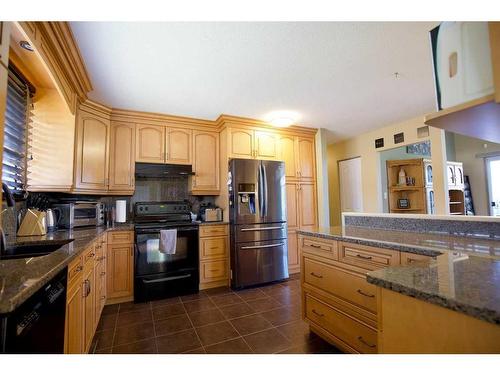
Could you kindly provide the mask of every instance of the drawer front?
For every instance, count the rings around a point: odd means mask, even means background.
[[[216,261],[204,261],[200,263],[200,283],[205,283],[209,282],[222,280],[227,279],[228,275],[228,265],[227,260],[218,260]]]
[[[83,260],[82,256],[81,256],[71,262],[68,267],[68,285],[70,285],[74,283],[82,273],[83,269]]]
[[[433,257],[422,255],[403,252],[401,252],[401,264],[404,265],[410,265],[416,263],[414,262],[418,262],[421,264],[425,264],[430,262],[433,258]]]
[[[84,265],[86,265],[90,262],[96,258],[96,253],[95,244],[93,244],[89,246],[89,248],[84,251],[83,257],[83,261]]]
[[[377,353],[377,332],[331,306],[324,303],[307,293],[305,301],[305,314],[307,318],[343,341],[361,353],[368,353],[372,354]]]
[[[219,258],[223,258],[228,256],[227,237],[218,237],[216,238],[202,238],[200,241],[200,260]]]
[[[377,309],[376,288],[374,285],[368,283],[362,275],[358,276],[328,265],[306,258],[304,260],[304,281],[309,284],[339,297],[349,302],[362,307],[372,312],[376,313]]]
[[[134,241],[134,232],[132,231],[112,231],[108,233],[107,242],[109,244],[132,244]]]
[[[306,253],[310,253],[321,256],[336,260],[338,259],[338,248],[337,241],[331,240],[324,240],[311,237],[302,237],[300,242],[301,242],[302,251]]]
[[[385,249],[353,244],[342,242],[340,246],[339,255],[339,260],[344,263],[352,265],[368,270],[373,270],[399,264],[400,262],[400,256],[398,251],[396,251]]]
[[[224,236],[228,235],[228,225],[201,225],[199,229],[199,236],[202,237],[220,236]]]

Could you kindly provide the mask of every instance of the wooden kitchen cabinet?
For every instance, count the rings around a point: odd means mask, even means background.
[[[133,242],[133,232],[129,231],[113,231],[108,234],[107,259],[107,268],[106,272],[107,276],[106,282],[107,296],[108,303],[115,303],[133,300],[133,279],[134,257],[134,248],[132,242],[126,243],[119,243],[113,242],[113,236],[120,234],[126,235],[131,234],[130,238]]]
[[[297,172],[296,159],[297,159],[296,146],[296,141],[297,137],[290,135],[279,135],[278,144],[279,152],[278,159],[285,162],[285,176],[287,181],[291,178],[298,178]]]
[[[64,353],[71,354],[79,354],[84,352],[84,322],[83,307],[84,297],[83,274],[83,270],[82,255],[69,264],[68,269],[68,283],[66,301],[65,335]]]
[[[278,160],[278,138],[277,134],[272,132],[266,131],[255,131],[254,135],[255,139],[255,158],[265,160]]]
[[[135,174],[135,128],[134,124],[116,122],[112,122],[110,133],[110,157],[109,182],[108,191],[114,193],[133,194],[135,187],[134,172]]]
[[[300,254],[298,244],[298,236],[295,230],[291,231],[288,231],[288,241],[287,239],[288,247],[288,268],[289,274],[294,274],[300,272]]]
[[[302,182],[298,184],[298,202],[299,224],[300,229],[311,229],[317,226],[317,207],[316,186],[314,182],[306,183],[308,182]]]
[[[284,134],[279,136],[279,151],[277,159],[285,162],[285,175],[288,180],[295,179],[300,179],[304,181],[311,181],[315,179],[315,146],[313,138],[303,137]]]
[[[0,63],[4,65],[5,68],[8,68],[9,60],[9,54],[10,32],[10,22],[4,21],[0,21]]]
[[[193,171],[195,174],[191,180],[191,193],[194,195],[218,195],[220,191],[220,165],[219,160],[220,156],[219,139],[219,133],[215,132],[199,131],[195,130],[193,133]]]
[[[110,123],[109,116],[96,110],[92,110],[86,111],[80,107],[77,112],[75,150],[74,185],[76,192],[106,192],[108,184],[108,174],[109,160],[108,155],[109,145]]]
[[[298,174],[301,179],[307,179],[311,180],[315,179],[315,150],[314,139],[311,138],[297,137],[297,170]]]
[[[165,135],[166,129],[164,126],[136,124],[136,155],[135,162],[154,163],[165,163]]]
[[[285,187],[286,189],[286,197],[287,219],[287,224],[288,230],[297,229],[299,226],[299,218],[300,214],[299,199],[299,184],[292,182],[291,183],[287,182]]]
[[[220,225],[204,225],[200,226],[199,238],[200,280],[200,290],[229,285],[229,247],[228,224]]]
[[[255,154],[254,145],[254,131],[249,129],[231,128],[229,131],[229,147],[230,157],[232,158],[253,159]]]
[[[89,255],[94,254],[84,265],[83,284],[83,315],[84,335],[83,333],[84,341],[84,351],[88,352],[90,348],[96,327],[95,304],[96,289],[95,274],[95,263],[94,265],[95,252],[93,244],[88,251]]]
[[[166,135],[166,162],[170,164],[185,164],[187,165],[192,164],[192,130],[188,129],[174,128],[167,128]]]

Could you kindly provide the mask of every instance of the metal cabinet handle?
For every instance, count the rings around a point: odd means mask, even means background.
[[[365,341],[362,336],[358,336],[358,341],[359,341],[365,345],[371,348],[375,348],[377,346],[374,344],[370,344]]]
[[[91,258],[95,256],[95,253],[90,253],[92,254],[89,254],[90,259]]]
[[[257,246],[242,246],[241,249],[253,249],[268,248],[282,246],[285,244],[283,243],[279,243],[277,244],[273,244]]]
[[[274,227],[270,227],[254,228],[245,228],[241,229],[242,232],[251,231],[265,231],[270,230],[285,229],[281,226],[272,226]]]
[[[321,275],[316,274],[313,272],[311,272],[310,275],[315,277],[318,278],[323,278],[323,276]]]
[[[358,254],[357,253],[356,257],[367,260],[371,260],[373,258],[370,256],[365,256]]]
[[[81,272],[83,270],[83,266],[79,266],[74,270],[77,272]]]
[[[101,272],[100,275],[103,276],[107,273],[105,272]]]
[[[360,289],[358,289],[357,292],[358,293],[362,295],[367,297],[374,298],[375,296],[376,295],[368,294],[364,292]]]
[[[318,316],[321,317],[325,316],[323,315],[325,314],[319,313],[314,309],[312,309],[312,312]]]
[[[321,246],[320,245],[310,244],[309,246],[313,247],[314,248],[321,248]]]
[[[102,301],[103,300],[106,299],[106,296],[101,296]]]

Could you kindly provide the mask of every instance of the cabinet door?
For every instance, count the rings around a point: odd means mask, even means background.
[[[314,183],[299,183],[299,227],[302,229],[310,229],[314,228],[317,224],[317,206],[316,191],[316,187]]]
[[[279,154],[278,159],[285,162],[285,175],[286,179],[298,177],[298,173],[297,160],[298,156],[296,152],[296,137],[287,135],[281,135],[279,138],[279,146],[278,144]]]
[[[298,159],[298,169],[299,177],[305,179],[315,179],[315,159],[314,140],[310,138],[304,138],[298,137],[297,143]]]
[[[210,191],[216,193],[220,190],[219,179],[219,172],[220,168],[219,163],[219,134],[214,132],[194,131],[193,137],[194,159],[194,163],[193,168],[195,175],[192,180],[192,191],[197,192]]]
[[[165,163],[165,140],[166,128],[163,126],[148,125],[136,124],[136,155],[135,160],[136,162],[157,163]]]
[[[461,165],[455,165],[454,171],[455,173],[455,183],[458,188],[463,188],[464,183],[463,166]]]
[[[109,184],[109,191],[116,192],[128,192],[133,193],[135,186],[134,182],[135,162],[135,125],[126,123],[112,123],[110,135],[110,161]]]
[[[292,183],[286,183],[286,197],[287,219],[287,223],[288,229],[294,229],[298,228],[299,224],[299,203],[298,199],[299,185],[296,183],[290,182]]]
[[[99,322],[101,310],[100,309],[101,304],[100,300],[101,294],[101,279],[100,275],[101,269],[101,261],[97,258],[94,265],[94,320],[93,329],[95,333]]]
[[[298,242],[297,233],[294,231],[288,231],[288,269],[290,274],[296,273],[300,272],[300,258]]]
[[[65,333],[65,354],[80,354],[84,352],[83,348],[84,342],[83,306],[83,288],[81,280],[77,282],[67,291],[66,310]]]
[[[84,281],[83,286],[84,292],[83,296],[84,326],[84,346],[85,352],[88,352],[92,341],[95,330],[95,297],[96,293],[95,286],[95,273],[93,264],[89,266],[84,275]]]
[[[9,62],[8,58],[9,54],[10,28],[10,22],[2,21],[0,21],[0,61],[4,66],[6,69],[8,66],[8,62]]]
[[[244,158],[249,159],[254,158],[254,134],[253,130],[248,130],[231,128],[229,133],[230,151],[230,157],[235,158]]]
[[[172,164],[192,164],[192,148],[191,144],[192,136],[192,131],[184,129],[176,128],[167,128],[167,138],[166,157],[167,163]]]
[[[133,244],[108,244],[107,271],[107,298],[113,298],[128,297],[133,295]]]
[[[88,190],[107,191],[108,167],[108,147],[110,123],[108,119],[102,118],[92,113],[88,113],[84,111],[79,111],[77,125],[77,145],[75,159],[76,166],[75,171],[75,186],[77,189]]]
[[[278,160],[278,138],[276,134],[271,132],[263,131],[255,131],[255,156],[257,159],[270,160]]]
[[[447,164],[447,173],[448,187],[455,187],[456,184],[455,167],[453,164]]]

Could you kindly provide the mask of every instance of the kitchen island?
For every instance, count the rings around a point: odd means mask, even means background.
[[[396,228],[383,217],[375,228],[373,220],[360,221],[355,217],[357,225],[299,231],[302,254],[302,277],[303,317],[309,323],[312,330],[347,352],[376,353],[500,353],[500,242],[496,235],[498,222],[490,221],[471,226],[463,221],[444,226],[460,233],[460,235],[427,230],[419,224]],[[468,226],[466,234],[463,226]]]

